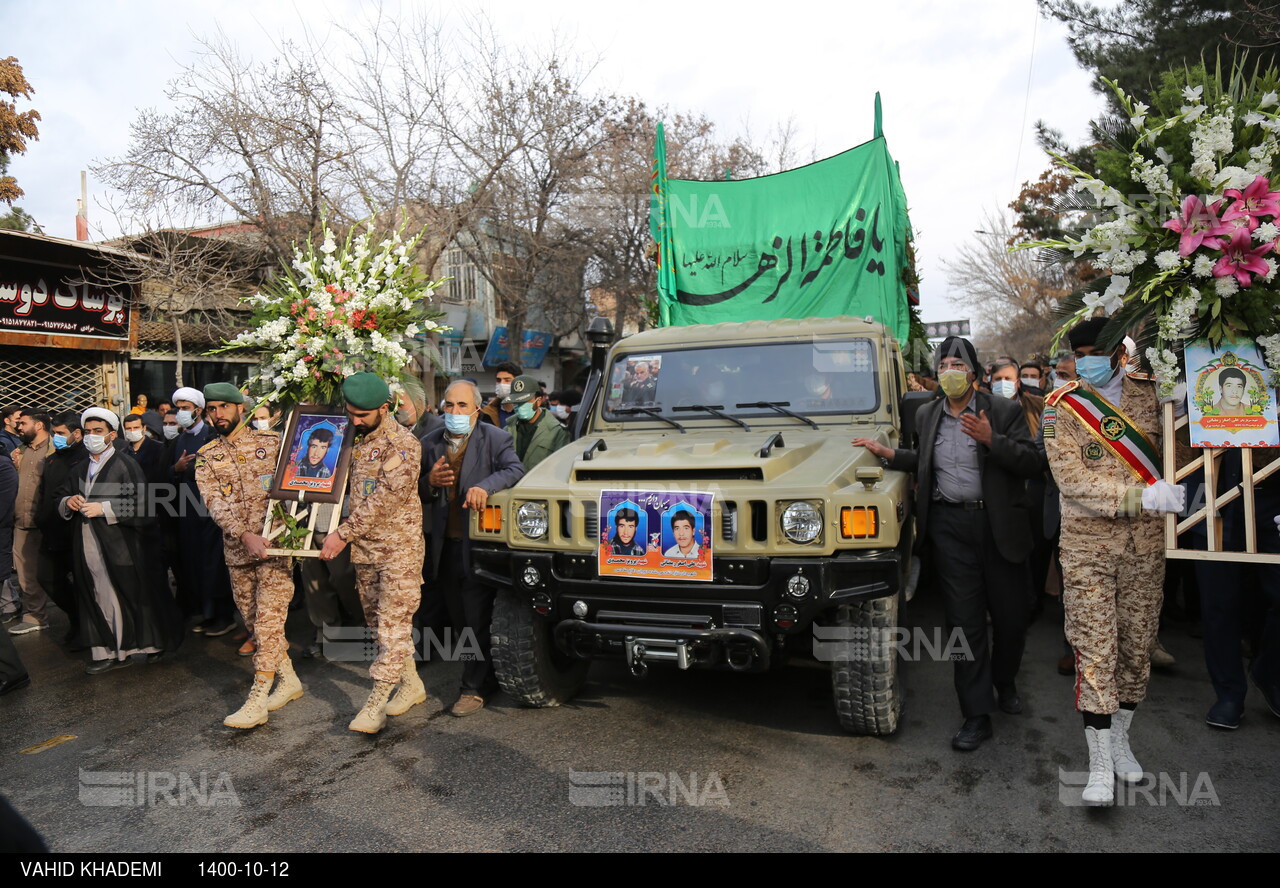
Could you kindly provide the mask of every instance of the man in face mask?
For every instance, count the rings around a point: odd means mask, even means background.
[[[523,374],[523,369],[518,365],[511,362],[503,362],[497,366],[495,373],[496,380],[495,391],[495,397],[481,408],[481,421],[493,424],[501,428],[506,428],[514,418],[512,410],[504,404],[505,399],[510,395],[515,378]]]
[[[71,527],[57,514],[58,492],[82,460],[89,456],[81,440],[82,433],[78,414],[69,412],[55,418],[52,426],[54,451],[46,461],[36,518],[42,536],[38,567],[40,583],[54,602],[68,614],[70,628],[64,641],[72,651],[81,650],[84,646],[79,633],[79,609],[71,574],[72,554]]]
[[[1079,379],[1057,388],[1046,400],[1043,435],[1048,461],[1061,495],[1061,557],[1067,636],[1076,658],[1076,709],[1082,713],[1090,760],[1090,776],[1082,797],[1086,805],[1112,805],[1115,776],[1128,783],[1143,779],[1143,771],[1130,748],[1129,731],[1137,704],[1144,698],[1150,673],[1150,653],[1157,629],[1164,573],[1162,512],[1181,512],[1186,491],[1160,479],[1159,408],[1154,385],[1141,375],[1123,372],[1126,347],[1105,348],[1098,342],[1108,318],[1092,318],[1077,325],[1068,333]]]
[[[357,437],[351,449],[348,497],[351,512],[334,531],[326,536],[320,558],[333,561],[348,545],[367,626],[376,634],[378,653],[368,672],[375,685],[364,707],[349,725],[350,730],[373,734],[383,729],[387,715],[399,715],[427,699],[425,689],[417,672],[412,641],[412,620],[420,602],[424,548],[418,483],[421,464],[421,444],[391,416],[391,391],[386,382],[373,373],[357,373],[345,379],[342,389],[348,417]]]
[[[41,534],[36,519],[40,487],[47,459],[54,451],[50,430],[52,421],[48,414],[27,408],[20,413],[16,428],[23,445],[13,456],[19,475],[18,493],[14,514],[14,535],[13,550],[14,572],[21,586],[23,617],[9,632],[17,635],[44,630],[48,624],[47,612],[48,596],[38,578],[38,555],[42,545]]]
[[[114,447],[120,423],[115,412],[93,407],[82,414],[83,444],[89,455],[59,489],[58,511],[63,520],[72,522],[73,568],[81,604],[81,629],[94,661],[85,670],[95,675],[131,665],[134,653],[147,653],[150,661],[177,647],[181,638],[180,620],[167,587],[159,581],[160,573],[152,569],[155,553],[148,551],[141,529],[152,520],[138,494],[145,489],[143,472],[134,460]]]
[[[971,752],[992,736],[991,711],[995,708],[994,685],[1000,709],[1014,715],[1022,709],[1015,682],[1023,651],[1028,607],[1028,558],[1032,549],[1025,480],[1039,474],[1042,465],[1021,408],[1014,402],[974,388],[981,369],[975,348],[966,340],[951,336],[940,344],[934,359],[942,396],[921,407],[915,419],[919,437],[918,450],[892,449],[881,439],[857,438],[853,442],[881,458],[888,468],[914,472],[919,480],[916,501],[917,550],[933,559],[936,579],[943,591],[948,627],[961,629],[969,656],[954,663],[954,682],[965,722],[951,741],[954,749]],[[992,641],[988,643],[988,614]]]
[[[432,565],[436,573],[432,594],[424,606],[423,623],[431,631],[441,630],[447,622],[470,631],[480,651],[479,658],[464,663],[459,700],[453,705],[452,714],[460,717],[479,712],[497,685],[491,663],[489,638],[495,591],[476,582],[471,566],[468,527],[474,514],[483,514],[489,495],[514,485],[526,472],[515,452],[511,435],[491,425],[477,422],[479,393],[473,384],[458,380],[446,390],[444,404],[446,426],[423,437],[423,464],[434,499],[432,510]]]
[[[503,405],[513,407],[517,422],[512,433],[517,456],[524,465],[527,471],[531,471],[536,465],[569,442],[568,431],[543,406],[543,400],[537,380],[530,376],[519,376],[513,383],[511,393]]]

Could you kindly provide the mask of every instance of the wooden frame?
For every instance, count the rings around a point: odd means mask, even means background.
[[[1202,448],[1200,455],[1181,468],[1176,465],[1176,432],[1189,424],[1188,415],[1175,419],[1173,402],[1163,404],[1163,456],[1165,480],[1176,484],[1200,469],[1204,470],[1205,506],[1183,518],[1176,514],[1165,514],[1165,558],[1274,564],[1280,564],[1280,554],[1259,553],[1257,545],[1259,531],[1255,511],[1255,485],[1280,470],[1280,458],[1255,471],[1252,448],[1241,448],[1242,482],[1221,495],[1217,494],[1218,462],[1223,453],[1222,449]],[[1224,551],[1222,526],[1218,510],[1243,496],[1243,513],[1245,532],[1245,551]],[[1207,550],[1178,548],[1178,535],[1201,523],[1206,524]],[[1276,531],[1269,525],[1261,529],[1263,533]]]
[[[322,543],[325,535],[334,531],[341,522],[341,497],[337,503],[304,503],[295,500],[281,503],[287,514],[300,523],[304,522],[308,532],[297,549],[269,547],[266,553],[273,556],[318,557],[321,551],[316,543]],[[265,517],[262,535],[270,542],[286,531],[287,523],[275,521],[275,500],[269,500],[271,506]]]
[[[339,504],[344,496],[350,463],[354,429],[345,409],[319,405],[299,405],[291,412],[281,444],[280,456],[269,494],[272,500]],[[318,463],[311,463],[309,449],[314,437],[326,434],[325,448]]]

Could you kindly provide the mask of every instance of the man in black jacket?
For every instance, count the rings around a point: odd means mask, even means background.
[[[56,418],[52,429],[56,449],[47,459],[37,504],[36,523],[42,534],[42,545],[38,559],[38,574],[40,583],[58,607],[69,616],[69,628],[65,642],[72,651],[81,650],[85,646],[79,636],[79,608],[72,575],[72,551],[71,526],[59,516],[57,509],[60,489],[73,474],[79,464],[90,456],[83,445],[79,414],[68,413]]]
[[[943,592],[948,630],[960,629],[971,657],[954,663],[955,685],[965,722],[951,744],[960,751],[976,750],[991,734],[992,687],[997,688],[1000,709],[1013,715],[1022,711],[1015,683],[1025,641],[1029,577],[1027,561],[1032,547],[1025,480],[1038,474],[1042,466],[1023,414],[1017,403],[974,389],[980,366],[975,348],[966,340],[951,336],[939,346],[935,359],[942,396],[920,408],[915,421],[919,436],[918,450],[893,449],[867,437],[853,440],[882,459],[889,468],[916,472],[918,483],[916,508],[917,546],[934,560],[934,573]],[[991,617],[992,644],[988,645],[987,614]]]

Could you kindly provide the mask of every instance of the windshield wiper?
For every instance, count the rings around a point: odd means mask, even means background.
[[[685,428],[674,420],[662,414],[659,409],[652,407],[633,406],[616,408],[609,412],[622,415],[643,414],[663,421],[678,429],[681,433],[685,433]]]
[[[809,418],[784,408],[790,405],[790,402],[772,402],[760,401],[760,402],[737,404],[735,408],[764,408],[771,409],[777,412],[800,420],[806,423],[815,429],[819,429],[819,425]]]
[[[737,418],[722,412],[722,405],[683,405],[674,407],[674,411],[704,411],[716,416],[733,422],[737,424],[747,431],[751,431],[749,425],[745,422]]]

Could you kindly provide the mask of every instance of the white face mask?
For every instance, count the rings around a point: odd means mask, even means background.
[[[184,428],[190,428],[194,426],[195,422],[195,416],[193,411],[184,409],[177,412],[177,423]]]
[[[1013,398],[1016,393],[1016,383],[1012,380],[997,380],[992,383],[992,393],[998,397],[1009,399]]]
[[[253,419],[251,422],[252,427],[256,430],[261,431],[267,431],[270,427],[270,420]]]
[[[507,383],[498,383],[495,387],[495,394],[499,399],[503,399],[510,395],[511,389],[511,384]]]
[[[131,443],[136,443],[142,440],[143,436],[142,430],[132,429],[128,429],[124,431],[124,435],[127,441]]]
[[[166,439],[171,440],[175,439],[181,431],[177,425],[169,425],[167,424],[163,426],[163,434]]]
[[[1021,383],[1024,388],[1027,387],[1040,388],[1040,383],[1039,379],[1026,377],[1021,377]]]
[[[83,438],[83,442],[88,452],[94,455],[100,454],[106,450],[108,445],[105,435],[87,434]]]
[[[565,405],[552,405],[550,409],[554,416],[562,420],[567,418],[569,414],[569,408]]]

